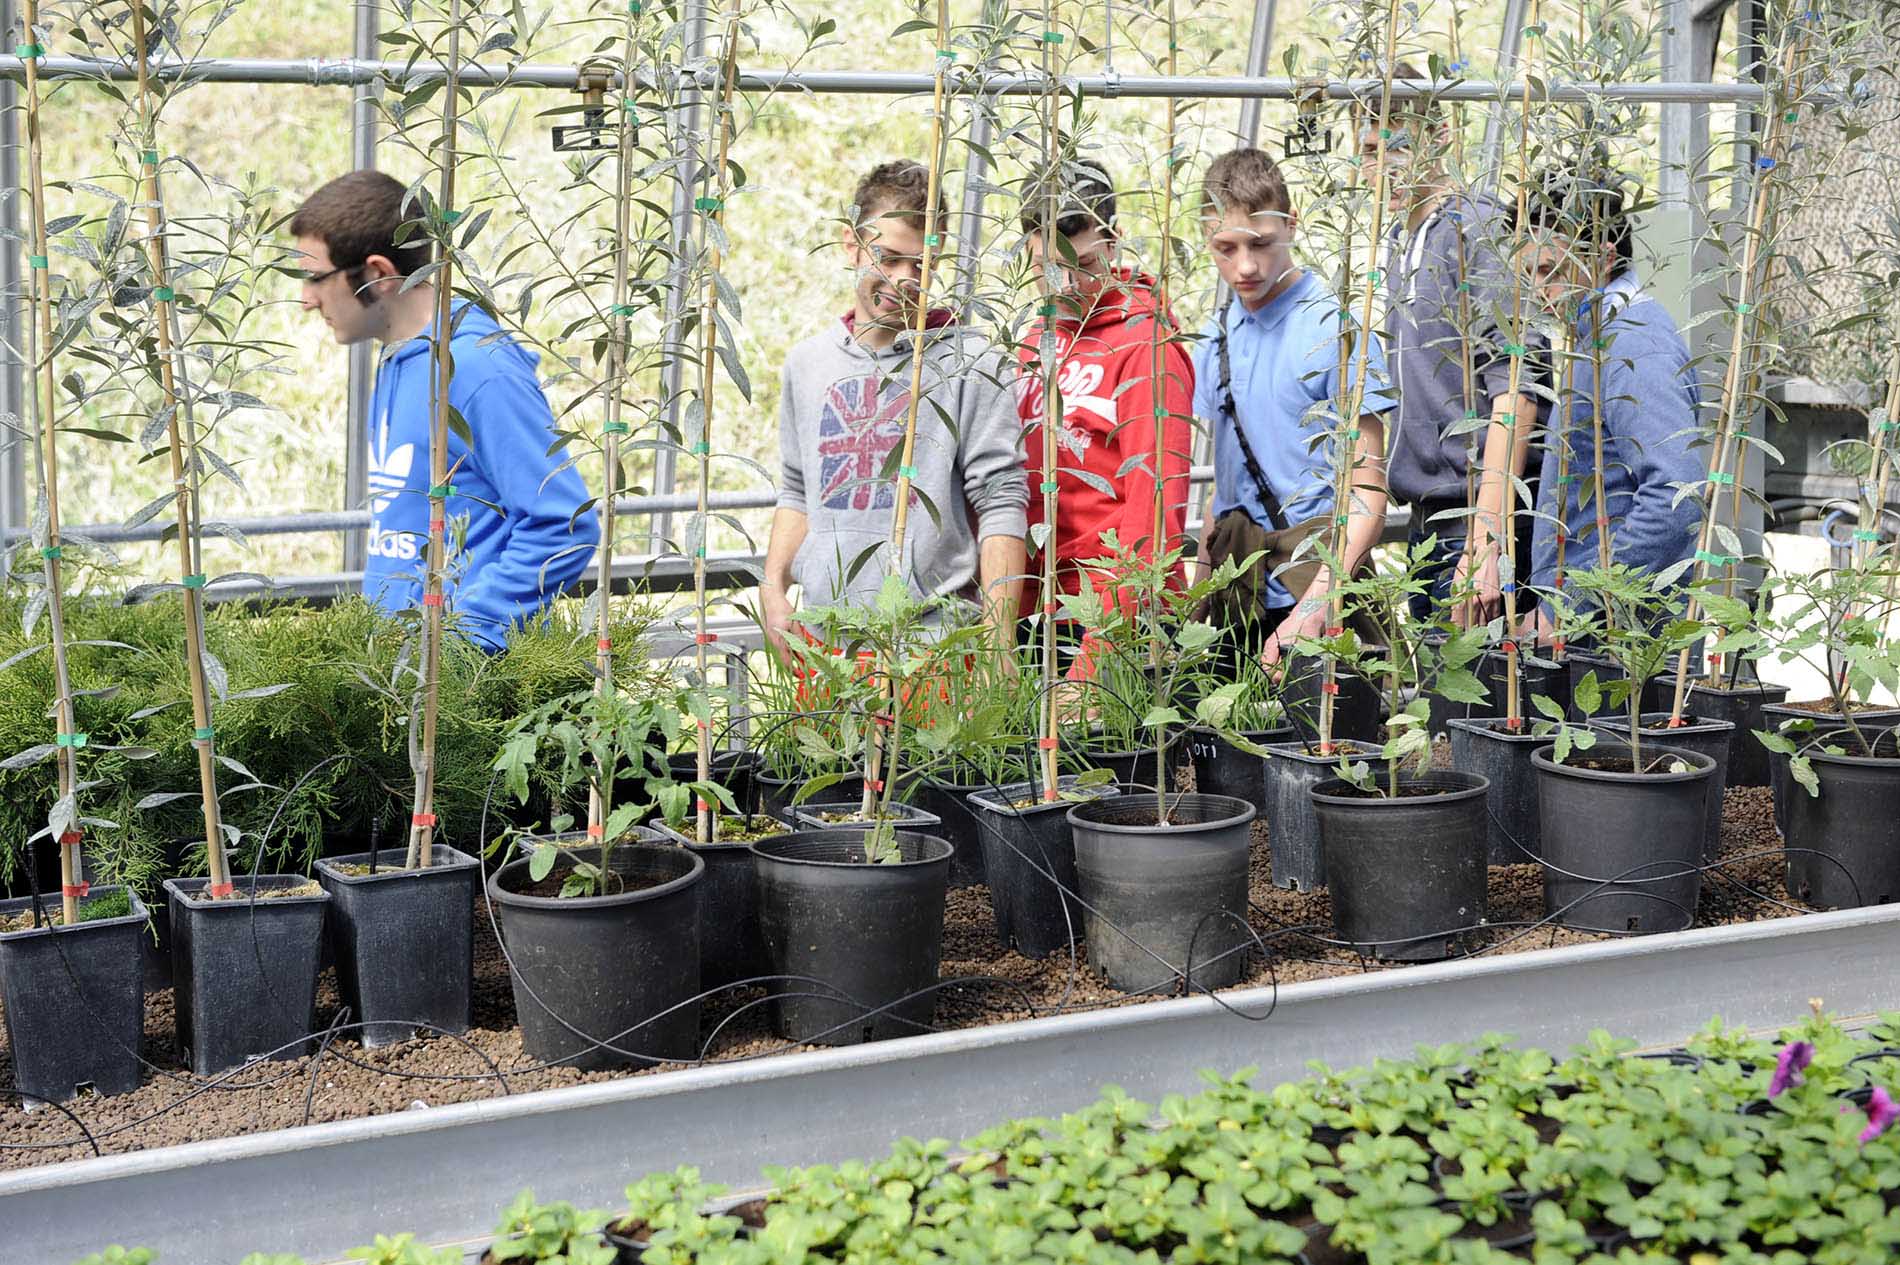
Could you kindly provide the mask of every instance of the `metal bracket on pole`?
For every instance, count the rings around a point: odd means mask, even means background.
[[[26,379],[30,371],[19,355],[29,308],[21,277],[20,195],[15,194],[0,204],[0,225],[6,240],[0,244],[0,294],[5,294],[4,329],[0,329],[0,409],[17,422],[0,433],[0,521],[7,526],[23,526],[29,520],[22,431],[17,419],[24,419]],[[10,193],[20,189],[19,86],[11,80],[0,86],[0,182]],[[14,0],[0,0],[0,20],[11,33],[17,16]]]
[[[558,125],[552,128],[552,148],[558,152],[614,150],[618,144],[617,134],[610,126],[605,94],[613,87],[618,74],[612,64],[589,60],[578,65],[575,90],[583,100],[579,124]]]

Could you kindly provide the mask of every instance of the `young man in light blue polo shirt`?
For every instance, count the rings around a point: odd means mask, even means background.
[[[1210,423],[1214,439],[1215,491],[1201,552],[1208,557],[1224,515],[1240,513],[1268,532],[1284,531],[1335,515],[1337,417],[1352,384],[1341,381],[1338,297],[1292,259],[1298,223],[1284,179],[1268,153],[1248,147],[1224,154],[1211,163],[1203,181],[1202,214],[1207,243],[1219,274],[1235,296],[1210,322],[1195,353],[1195,414]],[[1363,565],[1383,531],[1386,507],[1383,415],[1393,407],[1383,349],[1375,335],[1365,353],[1366,378],[1351,460],[1351,498],[1343,546],[1334,535],[1331,549],[1350,573]],[[1299,638],[1323,634],[1328,596],[1336,580],[1323,561],[1293,593],[1276,576],[1266,585],[1258,615],[1262,665],[1274,666]],[[1346,372],[1356,373],[1356,354]]]

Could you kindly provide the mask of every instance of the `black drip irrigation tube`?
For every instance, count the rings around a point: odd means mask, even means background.
[[[107,1153],[102,1141],[155,1121],[209,1092],[239,1092],[273,1086],[301,1073],[306,1075],[303,1124],[311,1118],[321,1065],[325,1057],[400,1080],[447,1082],[494,1081],[503,1096],[512,1092],[507,1080],[564,1064],[543,1062],[503,1070],[492,1056],[461,1035],[422,1021],[392,1020],[351,1023],[348,1009],[341,1009],[329,1025],[303,1035],[207,1081],[161,1067],[139,1056],[139,1063],[153,1073],[189,1086],[187,1092],[156,1110],[108,1129],[93,1130],[65,1104],[49,1103],[76,1126],[76,1135],[33,1143],[0,1143],[0,1150],[33,1151],[85,1145],[97,1156]],[[1229,1016],[1254,1023],[1267,1021],[1277,1010],[1280,985],[1274,958],[1346,966],[1335,958],[1305,958],[1275,943],[1288,940],[1356,954],[1362,972],[1388,967],[1363,949],[1380,947],[1384,942],[1348,942],[1318,933],[1317,924],[1283,925],[1250,900],[1250,913],[1274,925],[1263,933],[1235,911],[1214,908],[1201,917],[1191,937],[1185,966],[1179,970],[1123,929],[1104,919],[1103,923],[1166,967],[1172,976],[1144,989],[1122,992],[1124,998],[1201,992]],[[777,983],[797,985],[812,991],[786,994],[845,1003],[861,1012],[813,1037],[813,1041],[883,1016],[912,1001],[951,988],[986,985],[1014,993],[1031,1018],[1056,1016],[1096,1008],[1096,1003],[1078,1004],[1071,1000],[1081,976],[1068,900],[1099,918],[1099,914],[1035,858],[1023,853],[971,806],[960,804],[979,830],[989,830],[1031,868],[1058,888],[1070,934],[1067,975],[1060,999],[1039,1007],[1017,981],[982,975],[947,978],[873,1008],[826,981],[795,975],[758,975],[708,989],[607,1038],[595,1038],[548,1012],[585,1045],[564,1058],[601,1049],[652,1066],[694,1067],[748,1061],[801,1049],[807,1042],[788,1042],[747,1054],[715,1059],[710,1052],[732,1021],[773,999],[771,995],[746,1000],[712,1026],[694,1059],[663,1058],[622,1048],[615,1043],[683,1008],[736,990]],[[377,1067],[334,1048],[339,1037],[379,1024],[408,1026],[451,1038],[477,1054],[489,1069],[483,1073],[424,1073]],[[1227,920],[1241,924],[1249,940],[1217,955],[1212,961],[1257,948],[1268,971],[1269,998],[1265,1009],[1254,1015],[1230,1003],[1215,990],[1192,982],[1196,949],[1209,924]],[[1575,900],[1536,919],[1476,923],[1442,932],[1451,938],[1483,931],[1510,930],[1511,934],[1492,943],[1450,955],[1446,960],[1465,960],[1493,954],[1548,927],[1555,933],[1563,913],[1610,887],[1640,877],[1654,862],[1602,879],[1568,874],[1533,854],[1507,832],[1506,838],[1532,863],[1596,885]],[[1782,909],[1806,912],[1805,907],[1769,896],[1724,871],[1733,864],[1809,850],[1776,848],[1671,869],[1670,878],[1693,871],[1717,878],[1759,900]],[[237,1078],[276,1055],[308,1046],[313,1040],[319,1044],[307,1070],[292,1064],[279,1073],[249,1082]],[[332,762],[353,757],[345,752],[313,767],[285,795],[260,838],[252,876],[260,874],[267,841],[284,807],[307,779]],[[478,849],[483,879],[483,904],[513,983],[519,974],[500,936],[497,915],[486,899],[487,849]],[[479,834],[485,840],[498,773],[488,783],[479,820]],[[946,1031],[937,1025],[902,1020],[921,1034]],[[1652,894],[1650,898],[1692,916],[1679,902]],[[20,1090],[0,1088],[0,1096],[34,1098]],[[1624,939],[1630,932],[1592,932]],[[985,789],[996,791],[998,786],[984,778]],[[518,981],[539,1004],[531,987]]]

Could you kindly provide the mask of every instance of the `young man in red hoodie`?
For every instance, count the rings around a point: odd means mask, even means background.
[[[1104,556],[1102,535],[1112,529],[1123,546],[1154,557],[1156,500],[1155,431],[1157,409],[1162,412],[1161,502],[1164,552],[1183,541],[1188,491],[1193,384],[1192,361],[1153,278],[1117,262],[1116,194],[1104,168],[1086,159],[1061,162],[1055,177],[1055,243],[1044,240],[1050,190],[1046,173],[1028,181],[1021,217],[1029,258],[1052,316],[1032,325],[1021,349],[1024,377],[1019,407],[1029,473],[1030,575],[1043,574],[1042,548],[1054,549],[1059,591],[1077,593],[1086,561]],[[1045,323],[1052,329],[1063,417],[1055,431],[1058,511],[1052,535],[1041,531],[1045,393],[1042,366]],[[1134,598],[1097,572],[1088,573],[1103,601],[1130,609]]]

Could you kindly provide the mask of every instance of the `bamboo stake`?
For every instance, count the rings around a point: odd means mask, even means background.
[[[48,254],[38,67],[38,0],[23,0],[24,48],[20,49],[25,77],[24,96],[31,252],[28,260],[33,279],[34,320],[26,325],[27,360],[35,366],[34,380],[28,393],[32,424],[39,441],[39,477],[46,515],[44,543],[40,548],[55,679],[56,755],[60,801],[72,819],[54,838],[59,850],[63,925],[70,926],[78,922],[77,902],[88,886],[83,879],[77,801],[77,748],[85,737],[76,733],[76,717],[67,650],[63,593],[53,309]]]
[[[1345,571],[1348,521],[1351,515],[1359,419],[1366,391],[1376,292],[1381,279],[1377,266],[1368,268],[1361,298],[1362,305],[1358,337],[1352,344],[1347,406],[1339,419],[1333,507],[1335,564]],[[1369,257],[1376,263],[1383,239],[1386,204],[1386,142],[1390,137],[1391,94],[1400,7],[1399,0],[1387,0],[1376,142]],[[1338,691],[1336,658],[1328,654],[1324,657],[1317,744],[1321,755],[1333,754],[1334,699]],[[1343,631],[1344,609],[1339,588],[1351,578],[1349,574],[1335,574],[1327,598],[1326,635],[1335,637]],[[1350,333],[1341,324],[1341,359],[1343,368]],[[1346,276],[1350,278],[1350,231],[1347,235]]]
[[[1178,114],[1177,100],[1169,96],[1164,109],[1164,161],[1154,308],[1151,317],[1150,354],[1150,390],[1153,418],[1152,470],[1154,500],[1150,544],[1151,555],[1158,563],[1166,554],[1165,516],[1167,492],[1165,434],[1167,387],[1164,344],[1173,334],[1163,327],[1172,254],[1172,243]],[[1167,825],[1167,791],[1166,726],[1157,729],[1156,755],[1157,823]],[[1175,0],[1166,0],[1167,76],[1178,74],[1178,30]],[[1156,635],[1150,637],[1150,667],[1157,684],[1162,678],[1163,650],[1156,621]],[[1165,583],[1166,577],[1157,572],[1156,583]],[[1161,602],[1157,591],[1155,598],[1157,609]]]
[[[616,518],[613,507],[619,492],[620,437],[631,432],[623,416],[622,398],[627,376],[630,306],[628,298],[631,184],[635,127],[633,87],[636,50],[635,32],[637,16],[631,9],[624,19],[623,98],[617,111],[619,126],[616,153],[614,270],[608,372],[602,440],[604,472],[598,511],[600,541],[596,556],[596,698],[611,699],[615,688],[612,633],[612,566]],[[611,770],[598,770],[590,785],[587,835],[605,851],[610,845],[605,836],[605,823],[612,810]]]
[[[709,527],[711,461],[710,444],[714,413],[714,367],[717,345],[716,315],[722,254],[719,238],[708,232],[709,265],[700,320],[702,429],[692,448],[697,460],[696,520],[699,528],[693,559],[695,607],[695,661],[704,714],[696,720],[697,778],[703,782],[711,778],[711,737],[708,645],[713,639],[707,624],[706,543]],[[736,13],[728,22],[725,39],[722,91],[716,106],[717,164],[709,178],[709,187],[717,192],[701,201],[710,225],[722,225],[731,129],[731,106],[736,81],[739,17]],[[717,815],[708,799],[698,798],[696,839],[707,844],[717,838]]]
[[[168,452],[177,513],[177,544],[184,588],[185,642],[194,724],[193,744],[197,753],[211,897],[219,900],[235,892],[227,866],[217,785],[210,689],[204,664],[205,648],[202,593],[206,578],[201,569],[199,479],[193,407],[187,390],[181,389],[183,360],[170,273],[156,145],[156,117],[151,86],[143,0],[129,0],[134,47],[142,193],[147,229],[147,253],[152,274],[157,362],[167,421]]]
[[[1779,181],[1775,175],[1786,156],[1787,127],[1796,116],[1791,104],[1787,110],[1769,114],[1753,190],[1735,310],[1736,317],[1726,371],[1715,446],[1711,455],[1710,476],[1702,494],[1703,521],[1696,542],[1694,580],[1707,580],[1711,562],[1719,556],[1710,552],[1718,514],[1721,484],[1737,482],[1737,473],[1730,468],[1735,448],[1741,397],[1752,370],[1747,370],[1749,317],[1759,302],[1757,277]],[[1789,100],[1799,95],[1802,86],[1795,57],[1808,45],[1805,28],[1792,38],[1784,37],[1780,50],[1779,81],[1789,87]],[[1681,726],[1688,685],[1690,646],[1678,651],[1669,727]],[[1686,617],[1694,621],[1701,609],[1695,588],[1688,591]],[[1739,558],[1725,563],[1732,570]]]
[[[412,868],[430,866],[433,851],[435,762],[438,723],[444,594],[443,574],[446,564],[446,502],[451,474],[447,461],[451,383],[453,375],[453,272],[452,227],[459,213],[453,211],[459,125],[459,47],[461,28],[461,0],[448,0],[449,39],[444,96],[437,211],[441,221],[441,268],[434,276],[436,308],[431,350],[434,388],[430,429],[430,515],[424,598],[423,683],[424,698],[421,753],[418,763],[407,863]]]
[[[1876,549],[1888,494],[1892,465],[1891,457],[1887,450],[1887,437],[1896,426],[1900,426],[1900,362],[1900,343],[1896,343],[1887,371],[1887,390],[1883,411],[1872,441],[1871,472],[1875,486],[1875,494],[1871,505],[1862,511],[1854,541],[1856,564],[1863,566]]]
[[[944,244],[936,215],[942,177],[945,106],[950,66],[948,0],[936,0],[936,55],[926,196],[924,244],[919,263],[919,290],[912,334],[910,392],[901,445],[890,544],[890,566],[901,569],[914,470],[916,434],[921,399],[926,331],[932,274]],[[872,726],[868,742],[867,775],[861,810],[866,820],[877,821],[872,815],[880,794],[887,805],[895,786],[895,750],[892,746],[891,777],[884,777],[885,729],[894,729],[899,700],[899,685],[888,663],[885,704],[888,714]]]
[[[1042,732],[1038,745],[1045,803],[1059,798],[1058,788],[1055,618],[1057,610],[1056,536],[1058,516],[1057,432],[1064,408],[1059,375],[1064,354],[1057,329],[1058,307],[1054,293],[1043,300],[1039,351],[1043,396],[1043,422],[1041,430],[1041,496],[1046,536],[1043,550],[1041,675],[1042,679]],[[1044,156],[1043,273],[1046,278],[1056,262],[1060,155],[1058,116],[1059,87],[1053,42],[1046,39],[1039,44],[1045,88],[1042,99]],[[1044,0],[1043,30],[1057,32],[1057,6],[1054,0]]]

